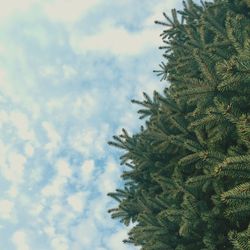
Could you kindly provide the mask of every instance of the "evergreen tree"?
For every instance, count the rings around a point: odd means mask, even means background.
[[[192,0],[188,0],[181,11],[172,10],[172,18],[164,14],[165,21],[157,22],[166,28],[162,32],[164,59],[157,74],[164,80],[168,80],[171,86],[164,88],[164,95],[155,92],[151,99],[145,92],[143,101],[131,101],[142,106],[138,113],[147,120],[139,133],[130,136],[124,128],[123,133],[108,143],[126,151],[121,157],[121,164],[125,164],[128,168],[123,172],[124,188],[108,194],[119,202],[118,207],[110,210],[113,218],[119,218],[125,225],[135,222],[125,242],[140,246],[142,250],[174,250],[250,249],[250,54],[250,0],[217,0],[195,4]]]

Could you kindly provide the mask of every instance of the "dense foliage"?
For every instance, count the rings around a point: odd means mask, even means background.
[[[122,135],[116,136],[110,144],[125,150],[125,154],[121,156],[121,164],[127,164],[127,169],[123,172],[124,188],[108,194],[119,202],[118,207],[110,210],[113,218],[118,218],[127,226],[131,221],[136,223],[130,232],[126,241],[146,250],[244,249],[250,249],[250,54],[250,0],[218,0],[196,4],[191,0],[184,3],[184,8],[180,11],[173,10],[171,19],[164,14],[166,20],[160,23],[164,28],[162,35],[163,41],[164,59],[157,73],[171,84],[164,91],[164,95],[155,92],[152,99],[145,93],[145,101],[134,101],[143,107],[138,112],[147,120],[139,133],[130,136],[124,129]]]

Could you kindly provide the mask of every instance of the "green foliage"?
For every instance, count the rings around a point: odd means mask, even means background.
[[[191,0],[187,0],[182,11],[172,10],[172,18],[164,14],[165,21],[157,22],[165,28],[161,35],[165,46],[160,47],[164,52],[163,57],[165,61],[160,64],[160,70],[155,71],[162,79],[170,82],[170,86],[165,88],[163,96],[155,91],[152,98],[144,92],[144,101],[131,101],[143,107],[138,111],[141,119],[147,118],[146,122],[139,133],[130,136],[124,128],[121,136],[115,136],[109,144],[126,151],[121,157],[121,164],[125,164],[128,169],[123,172],[124,188],[108,194],[118,202],[118,207],[109,210],[113,218],[119,218],[123,224],[135,223],[124,242],[140,246],[142,250],[188,250],[237,249],[246,250],[250,249],[250,87],[250,2],[246,0],[214,0],[214,2],[202,2],[199,6]]]

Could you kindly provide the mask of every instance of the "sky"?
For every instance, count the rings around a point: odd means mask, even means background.
[[[131,99],[142,100],[142,91],[152,95],[153,90],[162,91],[166,84],[153,73],[162,59],[162,52],[157,48],[162,45],[160,35],[163,27],[154,24],[154,20],[163,20],[162,12],[170,13],[171,8],[181,8],[179,0],[30,0],[0,0],[0,185],[0,234],[1,250],[132,250],[138,248],[122,243],[129,229],[116,220],[112,220],[106,211],[118,204],[106,195],[122,185],[120,176],[125,167],[119,165],[119,156],[123,153],[107,145],[112,136],[120,133],[122,128],[126,128],[130,133],[136,133],[143,122],[138,119],[137,111],[139,107],[131,103]]]

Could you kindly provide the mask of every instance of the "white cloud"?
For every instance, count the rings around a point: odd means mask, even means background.
[[[30,169],[29,176],[31,185],[36,183],[40,181],[42,178],[44,169],[43,169],[40,167],[32,167],[34,168]]]
[[[50,35],[49,31],[42,26],[36,25],[34,29],[34,27],[24,27],[23,33],[25,34],[25,37],[29,37],[29,39],[31,39],[39,45],[39,47],[43,48],[44,49],[48,49],[49,44],[50,40],[49,40],[51,36]]]
[[[33,200],[27,193],[22,193],[18,198],[21,206],[26,207],[28,207],[32,204]]]
[[[18,132],[19,137],[24,140],[29,140],[31,141],[35,139],[35,135],[33,131],[33,130],[30,129],[29,120],[27,115],[21,112],[17,111],[14,111],[9,114],[10,123],[11,121],[14,126],[15,126]]]
[[[60,214],[58,213],[62,212],[63,208],[62,205],[56,202],[54,202],[51,207],[51,214],[54,218],[56,216],[54,215]]]
[[[75,68],[69,65],[63,65],[62,68],[64,76],[65,79],[69,79],[75,76],[76,76],[77,72]]]
[[[44,228],[44,232],[50,237],[52,237],[56,235],[55,232],[55,228],[51,226],[47,226]]]
[[[72,171],[67,161],[62,159],[59,159],[56,163],[56,167],[58,172],[58,176],[59,174],[60,176],[70,178],[72,174]]]
[[[31,157],[32,156],[34,152],[34,148],[31,144],[27,143],[25,146],[24,151],[26,155],[26,156]]]
[[[22,45],[16,46],[14,40],[11,35],[9,37],[8,34],[7,28],[5,35],[6,35],[5,47],[4,53],[1,53],[1,56],[6,63],[0,66],[0,85],[1,93],[15,104],[19,104],[20,106],[25,107],[29,110],[32,111],[34,116],[39,114],[38,105],[34,98],[37,100],[33,95],[34,87],[36,88],[34,78],[34,70],[30,70],[31,66],[27,63],[27,53]],[[1,26],[1,19],[0,24]],[[22,84],[19,83],[22,82]]]
[[[101,225],[105,225],[105,227],[106,229],[114,227],[115,221],[111,220],[110,216],[107,213],[108,209],[110,209],[110,205],[112,201],[107,195],[103,195],[98,197],[90,203],[89,208],[91,212],[90,217],[94,220],[99,224]]]
[[[8,113],[9,112],[4,111],[0,111],[0,126],[2,126],[5,124],[3,123],[8,123],[8,126],[11,125],[15,127],[17,131],[17,135],[18,135],[20,139],[30,141],[34,141],[35,139],[35,134],[33,130],[32,128],[31,130],[30,122],[28,117],[27,114],[24,113],[19,111],[12,111]]]
[[[0,53],[2,54],[6,53],[6,46],[2,43],[0,41]],[[1,73],[0,72],[0,77],[1,77]],[[0,79],[1,79],[1,78],[0,78]]]
[[[8,145],[7,145],[0,140],[0,166],[4,166],[6,163],[6,158],[8,150]]]
[[[26,157],[23,156],[23,155],[13,151],[8,154],[7,160],[6,164],[2,166],[2,173],[6,179],[17,184],[18,183],[20,183],[23,179],[23,174],[26,162]]]
[[[162,27],[154,25],[154,21],[163,19],[162,12],[164,11],[168,13],[170,12],[170,10],[176,6],[176,0],[170,0],[168,4],[161,2],[155,5],[151,11],[151,15],[146,19],[142,27],[141,31],[137,32],[131,32],[127,30],[121,26],[117,26],[111,21],[104,21],[101,31],[95,34],[86,36],[81,33],[76,31],[71,33],[70,43],[74,51],[79,54],[85,54],[86,52],[93,51],[109,52],[118,56],[132,56],[137,55],[141,53],[150,48],[157,48],[161,42],[160,35],[162,31]]]
[[[109,159],[106,165],[104,172],[98,178],[98,188],[101,193],[106,194],[109,192],[110,192],[114,191],[116,187],[116,183],[120,173],[119,170],[119,164],[115,163],[112,159]]]
[[[57,68],[55,66],[51,65],[45,65],[47,66],[42,66],[40,69],[40,74],[44,77],[51,77],[56,76],[59,72]]]
[[[83,163],[82,167],[81,165],[81,178],[84,184],[87,184],[92,178],[93,173],[95,166],[94,160],[85,160]]]
[[[109,129],[109,125],[105,123],[101,124],[101,125],[99,129],[98,128],[90,127],[86,128],[81,132],[79,134],[79,132],[74,135],[70,138],[70,143],[72,147],[73,148],[78,151],[82,153],[85,157],[90,157],[94,156],[98,158],[102,157],[105,153],[104,148],[107,144],[107,137]]]
[[[104,26],[102,31],[96,34],[87,36],[83,36],[76,33],[72,35],[70,41],[71,45],[75,52],[79,54],[83,54],[89,51],[99,51],[108,52],[117,55],[129,56],[133,56],[138,54],[144,51],[148,48],[156,48],[159,44],[159,39],[156,38],[159,36],[159,31],[152,28],[143,30],[139,32],[130,32],[124,28],[108,24],[106,27]]]
[[[8,73],[7,73],[6,69],[0,68],[0,87],[2,92],[7,96],[11,96],[13,98],[11,99],[16,99],[13,95],[13,90],[12,85],[7,78]]]
[[[30,248],[28,244],[27,238],[27,234],[24,231],[20,230],[14,233],[12,237],[12,241],[15,245],[17,250],[30,250]]]
[[[57,112],[61,112],[57,110],[60,109],[64,109],[66,103],[68,103],[68,97],[67,99],[64,95],[63,97],[55,98],[48,100],[47,103],[48,110],[50,113]]]
[[[45,149],[49,151],[49,155],[50,154],[55,150],[57,149],[61,141],[61,137],[57,131],[56,130],[52,123],[46,121],[42,123],[42,125],[45,130],[46,131],[49,142],[45,145]]]
[[[51,244],[53,248],[53,250],[68,250],[69,248],[67,239],[65,237],[58,235],[60,236],[56,236],[51,242]]]
[[[26,0],[18,1],[14,0],[10,0],[6,2],[6,0],[2,5],[1,3],[0,16],[0,21],[2,21],[11,16],[17,13],[23,12],[28,10],[35,2],[38,2],[35,0]]]
[[[19,191],[17,186],[16,185],[12,185],[14,186],[11,186],[9,190],[7,192],[10,197],[16,197]]]
[[[8,115],[6,111],[2,110],[0,112],[0,127],[4,124],[2,123],[6,123],[8,120]],[[1,78],[0,80],[1,82]]]
[[[2,200],[0,200],[0,218],[7,219],[11,219],[13,217],[13,213],[14,203],[11,201],[4,199]]]
[[[37,216],[43,211],[44,207],[42,204],[36,203],[32,205],[30,209],[30,214],[34,216]]]
[[[77,98],[76,99],[74,103],[73,102],[72,113],[77,117],[81,116],[83,117],[86,119],[87,119],[94,116],[93,115],[99,111],[99,101],[101,98],[101,92],[96,89],[91,89],[87,92],[83,93]]]
[[[69,0],[71,1],[65,0],[55,0],[51,1],[47,1],[44,5],[44,8],[45,12],[51,21],[60,22],[64,23],[65,24],[69,24],[73,23],[77,21],[86,14],[89,10],[97,5],[100,1],[101,0]]]
[[[80,250],[85,249],[95,249],[96,243],[97,245],[99,241],[100,243],[100,235],[98,234],[98,230],[94,221],[90,218],[86,219],[88,220],[83,221],[78,225],[73,228],[71,233],[75,243],[72,249]]]
[[[87,194],[83,192],[80,192],[76,193],[68,197],[67,201],[74,211],[78,212],[82,212],[84,208],[86,200],[86,196]]]
[[[45,197],[54,196],[63,196],[64,194],[64,186],[67,182],[67,179],[63,177],[57,176],[56,176],[51,183],[50,183],[41,190],[42,195],[47,196]]]
[[[59,197],[64,195],[64,187],[67,182],[72,175],[72,171],[69,164],[68,164],[66,160],[62,159],[60,159],[56,162],[55,166],[57,173],[56,171],[56,175],[52,181],[46,186],[41,190],[42,195],[46,196],[47,197],[51,196],[55,196]]]

